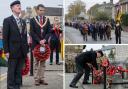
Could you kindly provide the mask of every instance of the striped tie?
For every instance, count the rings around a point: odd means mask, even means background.
[[[22,27],[20,18],[15,19],[17,20],[17,23],[20,33],[22,33]]]

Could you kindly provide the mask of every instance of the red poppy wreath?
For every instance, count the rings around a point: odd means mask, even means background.
[[[30,67],[30,61],[28,56],[25,61],[25,64],[22,70],[22,76],[27,75],[29,73]]]
[[[33,54],[37,61],[46,61],[49,57],[51,52],[50,49],[49,45],[45,44],[44,46],[38,45],[34,48]]]

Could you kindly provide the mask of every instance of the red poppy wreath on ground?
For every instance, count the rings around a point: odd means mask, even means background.
[[[30,67],[30,61],[28,56],[25,61],[25,64],[22,70],[22,76],[27,75],[29,73]]]

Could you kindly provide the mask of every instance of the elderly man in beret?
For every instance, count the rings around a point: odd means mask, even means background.
[[[26,25],[24,20],[19,17],[19,16],[21,12],[21,8],[20,1],[15,1],[11,3],[10,6],[13,15],[4,19],[3,26],[3,43],[5,54],[8,59],[8,66],[7,83],[7,89],[20,89],[21,81],[22,77],[21,73],[22,67],[24,63],[25,59],[27,56],[28,51],[27,36]]]

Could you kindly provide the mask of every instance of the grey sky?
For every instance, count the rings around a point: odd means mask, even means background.
[[[81,1],[85,2],[86,6],[86,10],[90,9],[89,8],[97,3],[101,4],[105,1],[106,2],[110,2],[110,0],[83,0]],[[77,0],[65,0],[65,12],[66,14],[68,10],[68,6],[75,1]],[[114,2],[115,3],[116,3],[120,0],[113,0]]]
[[[101,49],[102,47],[102,45],[87,45],[86,50],[90,50],[92,48],[95,50]]]
[[[58,5],[62,5],[63,4],[63,0],[20,0],[21,2],[22,8],[23,10],[26,9],[27,5],[28,6],[32,7],[38,5],[39,4],[43,4],[47,7],[61,7]],[[0,0],[1,4],[0,5],[0,27],[2,25],[3,21],[4,18],[7,17],[12,14],[10,8],[10,3],[16,0]]]
[[[101,49],[103,45],[97,44],[93,45],[95,44],[88,44],[90,45],[86,45],[86,47],[83,51],[89,50],[88,51],[92,48],[93,50],[97,50]],[[109,45],[105,45],[103,46],[107,46]]]

